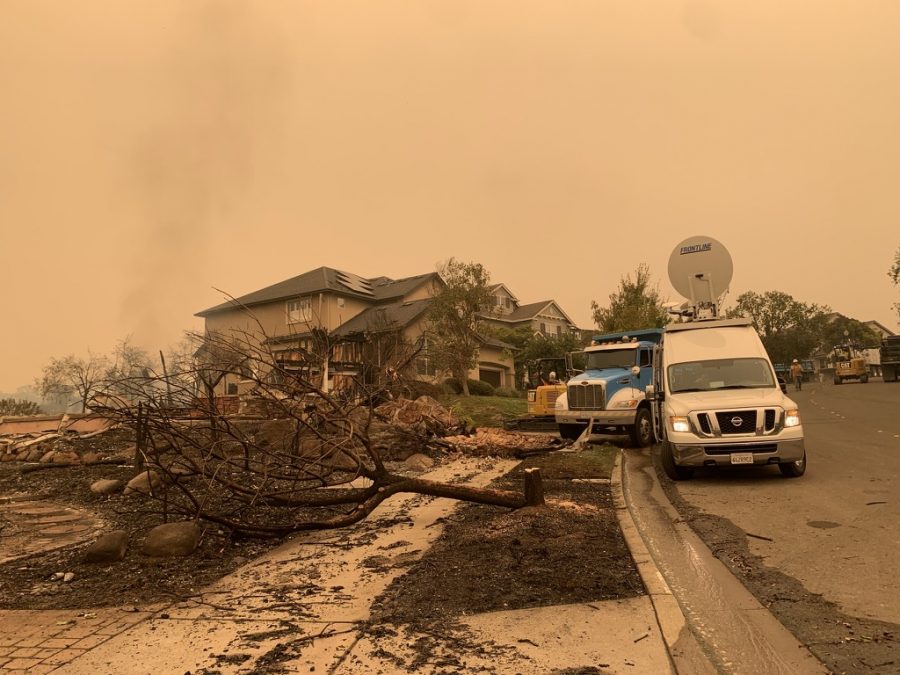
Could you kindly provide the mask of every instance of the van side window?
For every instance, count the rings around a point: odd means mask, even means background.
[[[642,367],[648,367],[652,365],[652,351],[648,349],[640,349],[639,364]]]

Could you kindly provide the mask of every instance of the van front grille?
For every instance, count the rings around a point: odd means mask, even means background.
[[[736,411],[716,412],[717,421],[722,434],[753,434],[756,430],[756,418],[757,414],[756,410],[744,410],[740,411]]]

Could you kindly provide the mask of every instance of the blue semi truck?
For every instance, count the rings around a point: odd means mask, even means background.
[[[590,425],[594,434],[628,434],[633,445],[640,447],[650,446],[654,437],[650,406],[645,397],[645,389],[652,381],[654,347],[659,344],[664,329],[645,329],[594,336],[591,345],[583,350],[584,371],[568,380],[565,393],[557,397],[555,405],[555,418],[561,438],[578,439]]]

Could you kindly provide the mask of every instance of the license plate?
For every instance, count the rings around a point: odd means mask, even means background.
[[[753,464],[753,453],[731,453],[731,464]]]

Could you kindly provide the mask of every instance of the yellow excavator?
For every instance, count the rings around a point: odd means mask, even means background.
[[[553,431],[557,429],[555,418],[555,403],[558,396],[566,391],[565,379],[568,375],[569,369],[566,358],[545,358],[537,361],[535,371],[531,373],[526,391],[527,403],[527,415],[505,421],[504,427],[511,430],[532,431]]]

